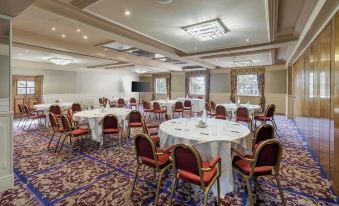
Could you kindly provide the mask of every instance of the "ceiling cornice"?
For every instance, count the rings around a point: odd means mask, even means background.
[[[269,17],[270,35],[270,41],[274,41],[276,40],[277,32],[278,19],[279,1],[277,0],[268,0],[268,9]]]

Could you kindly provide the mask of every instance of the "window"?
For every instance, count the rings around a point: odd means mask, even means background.
[[[166,82],[166,78],[157,78],[156,81],[156,93],[161,94],[165,94],[167,93]]]
[[[17,93],[18,95],[31,94],[35,94],[35,82],[33,81],[17,81]]]
[[[257,79],[257,75],[238,75],[237,78],[237,94],[241,96],[259,96],[258,85]]]
[[[203,76],[199,77],[191,77],[190,82],[190,94],[201,95],[205,95],[205,77]]]

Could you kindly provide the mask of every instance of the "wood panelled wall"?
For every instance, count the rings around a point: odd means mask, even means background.
[[[307,137],[309,144],[313,149],[326,173],[330,178],[336,192],[339,193],[339,12],[336,15],[293,65],[293,93],[294,97],[293,104],[293,118],[303,134]]]

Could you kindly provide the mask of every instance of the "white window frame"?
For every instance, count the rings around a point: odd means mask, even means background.
[[[247,74],[245,75],[237,75],[237,96],[252,96],[257,97],[259,96],[259,92],[257,75],[255,74]],[[245,78],[250,76],[256,78],[256,80],[247,80],[247,83]],[[255,92],[249,92],[249,90],[253,90]],[[248,88],[245,88],[246,87]]]
[[[156,94],[167,94],[167,91],[166,78],[156,78],[155,81],[155,86]],[[164,84],[164,91],[160,90],[160,88],[158,86],[160,82],[163,84]],[[164,82],[161,82],[162,81]]]
[[[206,93],[205,76],[198,76],[196,77],[190,77],[190,83],[189,88],[190,94],[195,95],[205,95]],[[194,89],[193,86],[194,88],[194,83],[198,83],[195,85],[197,85],[196,87],[200,86],[198,85],[203,85],[203,88],[200,94],[198,91],[200,89]],[[200,83],[194,82],[198,79],[199,79]],[[201,79],[202,77],[202,81]]]

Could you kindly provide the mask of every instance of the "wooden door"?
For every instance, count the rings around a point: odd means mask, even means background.
[[[17,114],[19,113],[18,104],[25,104],[32,108],[34,102],[41,103],[42,100],[43,76],[23,76],[15,75],[14,74],[12,83],[13,95],[13,103],[14,113]]]

